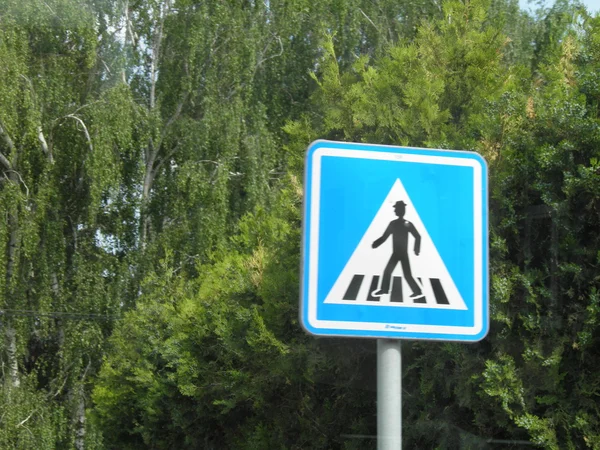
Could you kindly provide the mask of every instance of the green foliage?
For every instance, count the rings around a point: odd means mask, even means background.
[[[447,147],[450,142],[462,148],[474,148],[482,131],[481,122],[486,120],[485,105],[496,99],[502,86],[509,82],[510,76],[500,65],[504,39],[499,32],[485,22],[485,5],[478,2],[445,2],[444,7],[444,19],[421,25],[413,41],[399,43],[390,47],[385,55],[370,64],[368,56],[359,57],[349,71],[342,74],[335,51],[333,37],[328,37],[324,44],[325,53],[319,72],[313,75],[320,87],[315,99],[325,117],[315,117],[313,125],[318,135],[347,140],[383,143],[400,143],[406,145]],[[298,132],[298,121],[296,125],[288,125],[288,131]]]
[[[597,412],[587,374],[595,373],[590,343],[595,341],[595,309],[598,277],[593,273],[597,265],[596,198],[598,115],[594,85],[596,20],[580,21],[576,15],[563,14],[567,4],[551,10],[546,25],[554,38],[540,45],[528,62],[501,33],[501,29],[510,30],[504,23],[486,20],[484,2],[445,2],[443,19],[423,24],[413,41],[390,46],[387,54],[375,59],[362,58],[347,71],[340,66],[332,39],[325,41],[326,52],[315,78],[321,89],[313,96],[317,111],[285,126],[292,139],[303,140],[310,136],[373,142],[479,150],[489,161],[491,181],[492,331],[484,343],[465,349],[414,345],[408,358],[417,358],[407,372],[421,381],[407,383],[409,392],[419,392],[423,402],[411,403],[404,420],[421,425],[418,431],[405,433],[410,446],[455,448],[469,436],[495,435],[521,439],[527,436],[535,443],[546,448],[579,448],[592,445],[595,433],[585,420],[576,423],[574,417],[593,417]],[[514,66],[515,60],[530,67]],[[462,373],[480,374],[465,378]],[[433,404],[441,413],[428,409]]]
[[[0,3],[0,297],[1,310],[0,448],[374,448],[374,441],[354,437],[375,435],[375,358],[373,341],[309,338],[297,324],[303,163],[306,146],[317,138],[475,150],[487,157],[490,173],[491,334],[478,345],[411,343],[404,346],[405,447],[410,448],[490,448],[490,440],[527,440],[543,448],[600,448],[596,349],[600,311],[600,232],[600,19],[589,17],[578,4],[562,1],[531,16],[520,11],[516,0],[456,0],[242,1],[137,0],[133,1],[7,0]]]
[[[203,279],[197,283],[185,282],[168,252],[156,274],[149,275],[143,284],[144,294],[111,338],[112,349],[94,391],[96,418],[106,432],[108,447],[139,448],[152,444],[155,448],[210,446],[245,448],[276,448],[299,447],[330,448],[336,435],[313,420],[315,416],[331,419],[342,413],[335,403],[344,402],[344,388],[337,383],[329,388],[339,392],[322,404],[314,396],[319,389],[313,382],[331,370],[342,370],[348,363],[319,346],[299,329],[297,317],[299,234],[298,223],[299,200],[297,188],[285,189],[273,213],[258,212],[244,217],[232,242],[240,251],[230,250],[215,265],[199,269]],[[360,410],[360,404],[343,413],[350,418]]]
[[[0,394],[0,414],[2,418],[0,422],[0,446],[4,449],[22,449],[26,448],[47,449],[55,449],[57,442],[61,442],[65,437],[66,431],[64,427],[66,410],[59,403],[50,398],[42,391],[36,390],[35,381],[30,379],[25,379],[20,389],[14,390],[4,385]]]

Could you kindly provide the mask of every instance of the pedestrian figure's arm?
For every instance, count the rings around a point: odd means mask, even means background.
[[[382,236],[374,241],[372,245],[372,249],[373,247],[374,249],[378,247],[383,243],[384,243],[391,233],[391,223],[387,228]]]
[[[420,251],[421,237],[412,223],[409,230],[413,235],[415,239],[414,250],[415,255],[419,256]]]

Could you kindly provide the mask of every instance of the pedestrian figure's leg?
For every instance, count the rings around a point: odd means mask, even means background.
[[[422,294],[421,288],[413,277],[410,266],[408,255],[403,255],[400,259],[404,276],[408,283],[413,293],[412,297],[418,296]]]
[[[375,292],[376,295],[381,295],[389,293],[390,288],[391,276],[399,260],[396,255],[392,254],[384,270],[381,286],[379,291]]]

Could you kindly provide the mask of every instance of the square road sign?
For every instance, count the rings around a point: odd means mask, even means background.
[[[306,156],[301,291],[301,323],[308,332],[315,335],[463,341],[483,340],[489,328],[488,283],[488,216],[487,165],[481,156],[472,152],[424,149],[326,141],[317,141],[309,146]]]

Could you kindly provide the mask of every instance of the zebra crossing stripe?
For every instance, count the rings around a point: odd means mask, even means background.
[[[352,279],[343,297],[343,301],[357,301],[362,286],[366,276],[362,274],[355,274]],[[447,297],[440,280],[436,278],[430,278],[429,283],[432,289],[434,300],[439,305],[450,305]],[[395,303],[404,303],[402,282],[402,277],[394,276],[392,282],[392,288],[390,292],[390,302]],[[371,278],[368,291],[366,294],[366,301],[373,302],[380,302],[381,296],[373,296],[373,292],[377,290],[379,283],[380,276],[376,275]],[[427,297],[424,291],[422,296],[414,298],[412,302],[416,304],[427,304]],[[424,287],[422,278],[416,278],[423,289]]]
[[[394,275],[393,280],[391,293],[390,300],[392,302],[403,302],[402,291],[402,278]]]
[[[413,302],[419,304],[426,304],[427,302],[425,295],[422,290],[422,293],[422,295],[418,297],[414,298]],[[421,278],[417,278],[418,283],[421,287],[421,289],[423,289],[423,283]]]
[[[369,290],[367,298],[367,301],[376,301],[378,302],[381,298],[373,296],[372,294],[377,288],[379,284],[379,276],[373,276]]]
[[[356,300],[363,280],[365,275],[354,275],[348,288],[342,300]]]
[[[448,305],[450,303],[449,302],[443,289],[440,280],[435,278],[433,278],[429,281],[431,281],[431,285],[438,304],[444,304]]]

